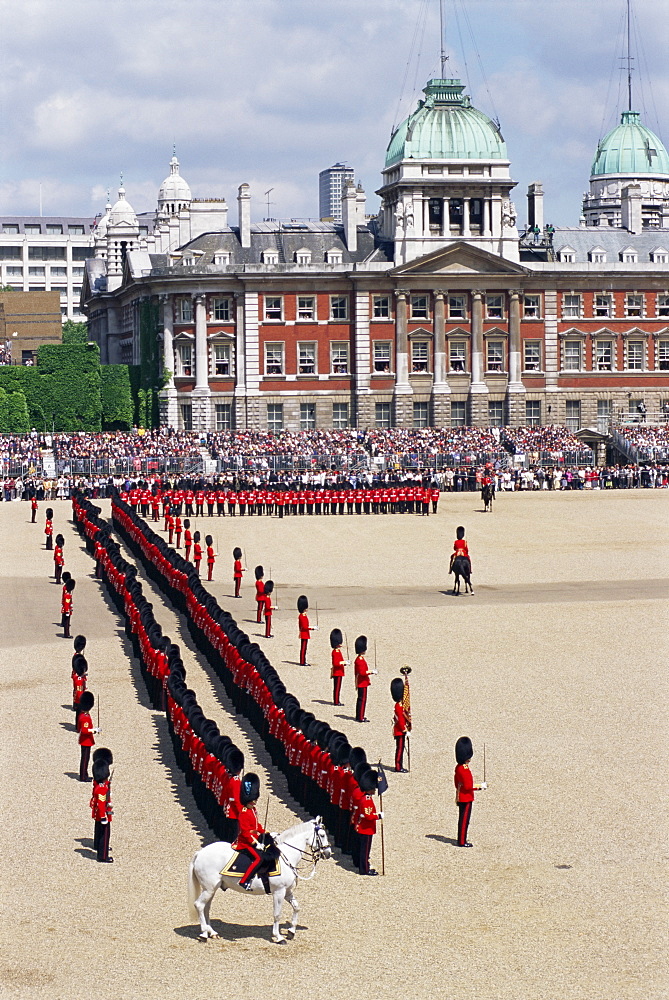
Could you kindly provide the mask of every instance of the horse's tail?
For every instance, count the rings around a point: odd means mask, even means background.
[[[194,919],[198,917],[194,904],[201,891],[201,886],[194,869],[194,864],[199,852],[196,852],[189,866],[188,889],[188,908],[190,917]]]

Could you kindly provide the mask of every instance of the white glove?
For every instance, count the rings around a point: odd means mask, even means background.
[[[312,630],[317,631],[319,631],[319,626],[314,626],[316,627],[312,627]]]
[[[376,675],[378,675],[378,671],[379,670],[375,669],[371,671],[371,674]]]
[[[480,784],[480,789],[483,790],[487,789],[487,781],[486,783],[485,781]]]
[[[384,817],[384,813],[383,812],[379,812],[378,814],[378,818],[381,820],[383,820]]]
[[[92,732],[95,734],[99,734],[102,731],[101,728],[93,728]]]
[[[108,825],[108,820],[107,818],[103,818],[101,821],[101,824],[104,825]]]

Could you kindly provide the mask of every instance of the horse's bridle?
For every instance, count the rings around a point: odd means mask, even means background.
[[[299,848],[294,845],[284,842],[288,846],[298,851],[301,856],[300,861],[295,865],[291,864],[280,851],[282,860],[293,870],[297,878],[304,882],[314,877],[316,868],[318,861],[326,858],[325,850],[321,842],[319,834],[325,828],[319,823],[314,823],[314,830],[312,842],[306,850]],[[305,876],[300,874],[298,866],[301,860],[305,860],[312,865],[312,869],[311,874]]]

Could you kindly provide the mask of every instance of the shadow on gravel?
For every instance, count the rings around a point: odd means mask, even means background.
[[[210,924],[219,936],[221,941],[233,942],[242,939],[254,938],[271,942],[271,926],[267,927],[252,926],[237,924],[227,924],[219,919],[211,919]],[[174,927],[174,932],[182,937],[191,939],[201,943],[208,943],[199,938],[200,931],[199,924]],[[297,924],[298,931],[309,930],[308,926]],[[271,924],[271,905],[269,911],[269,920]],[[287,919],[281,923],[288,924]]]
[[[94,846],[94,842],[92,838],[75,838],[75,842],[80,844],[84,847],[93,850]]]
[[[449,845],[457,847],[458,843],[456,839],[443,837],[444,836],[433,834],[425,835],[426,839],[432,840]]]
[[[72,732],[77,732],[75,724],[67,722],[59,722],[60,727],[67,731]]]
[[[74,711],[73,707],[74,706],[70,703],[66,704],[62,704],[61,707],[62,709],[67,710]]]
[[[79,773],[77,772],[64,772],[64,776],[65,776],[71,779],[79,781]]]

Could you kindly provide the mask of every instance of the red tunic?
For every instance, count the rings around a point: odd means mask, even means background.
[[[234,564],[233,577],[235,579],[241,579],[243,574],[242,564],[240,560],[235,560]]]
[[[261,579],[255,581],[256,595],[256,599],[257,603],[261,604],[264,594],[264,581]]]
[[[104,820],[111,822],[112,817],[110,787],[110,783],[108,780],[100,783],[94,783],[90,803],[92,813],[92,817],[96,822]]]
[[[457,802],[473,802],[475,797],[474,794],[474,787],[473,776],[467,764],[458,764],[455,769],[454,776],[454,783],[456,788],[457,798]]]
[[[72,612],[73,602],[71,593],[66,591],[62,596],[61,611],[61,615],[71,615]]]
[[[407,731],[407,723],[406,714],[401,702],[397,702],[394,709],[393,732],[393,736],[399,736],[404,735]]]
[[[354,661],[355,675],[355,684],[356,688],[366,687],[370,686],[369,672],[369,668],[365,659],[362,655],[358,655]]]
[[[79,734],[78,742],[80,746],[85,746],[90,747],[94,745],[93,728],[93,723],[90,714],[86,712],[82,712],[79,716],[77,726],[78,724]]]
[[[200,542],[195,542],[193,550],[193,562],[200,562],[202,558],[202,548]]]
[[[251,806],[242,807],[238,818],[239,830],[236,840],[232,845],[234,849],[239,850],[245,847],[253,847],[260,837],[265,832],[260,822],[255,808]]]
[[[331,677],[342,677],[345,675],[344,658],[340,649],[334,649],[332,652],[332,662]]]
[[[365,795],[360,802],[357,811],[355,825],[355,829],[359,834],[372,835],[376,833],[376,821],[380,818],[375,808],[374,802],[370,795]]]
[[[298,619],[299,639],[309,639],[310,635],[310,628],[308,616],[304,613],[300,613]]]
[[[208,565],[213,565],[215,562],[215,557],[214,550],[212,546],[207,546],[207,561]]]
[[[454,543],[453,549],[455,554],[463,556],[469,558],[469,555],[467,543],[465,539],[456,539]]]

